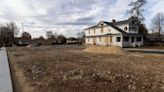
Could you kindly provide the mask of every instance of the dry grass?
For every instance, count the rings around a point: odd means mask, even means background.
[[[30,88],[31,90],[30,92],[121,92],[141,92],[139,91],[146,92],[164,92],[164,55],[158,55],[137,53],[113,54],[108,54],[88,53],[83,51],[83,47],[79,46],[71,47],[63,46],[61,47],[53,47],[55,48],[50,47],[28,48],[13,48],[8,50],[12,67],[13,74],[15,82],[15,92],[29,92],[26,88]],[[16,76],[16,72],[21,72],[23,76],[17,75]],[[26,82],[25,86],[23,81],[21,81],[22,77]]]

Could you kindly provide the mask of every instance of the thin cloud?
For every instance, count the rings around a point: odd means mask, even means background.
[[[128,5],[130,1],[137,1],[135,0],[84,0],[1,0],[0,7],[0,21],[5,23],[11,21],[15,21],[20,29],[21,31],[21,25],[22,21],[24,23],[25,31],[27,31],[32,34],[33,37],[38,37],[41,35],[45,36],[45,30],[54,30],[54,32],[60,33],[64,34],[68,36],[75,36],[79,31],[83,31],[83,29],[92,25],[94,25],[99,21],[103,20],[106,21],[110,21],[113,19],[119,20],[126,19],[130,16],[126,14],[126,10],[131,9]],[[164,12],[162,8],[163,4],[164,6],[164,1],[160,0],[147,0],[147,5],[145,6],[145,10],[144,14],[146,19],[145,23],[146,23],[148,27],[149,23],[150,25],[151,19],[157,12]]]

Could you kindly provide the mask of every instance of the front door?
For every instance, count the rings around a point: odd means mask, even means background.
[[[131,39],[132,44],[133,42],[134,44],[135,39],[133,36]]]
[[[110,36],[110,43],[112,43],[112,36]]]
[[[108,37],[106,37],[105,42],[107,45],[111,45],[109,44],[112,43],[112,36]]]

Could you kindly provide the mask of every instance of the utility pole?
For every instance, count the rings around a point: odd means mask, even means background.
[[[22,31],[24,34],[24,26],[22,21]]]

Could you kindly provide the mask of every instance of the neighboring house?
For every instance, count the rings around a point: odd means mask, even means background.
[[[33,44],[44,45],[53,45],[57,44],[57,40],[55,39],[45,39],[35,38],[33,39],[32,40]]]
[[[164,42],[164,35],[162,33],[159,38],[159,36],[158,32],[157,34],[147,34],[146,37],[145,41],[148,42]]]
[[[140,23],[138,19],[134,17],[132,17],[128,19],[123,21],[117,21],[113,20],[112,22],[100,21],[97,25],[90,27],[86,29],[85,30],[85,44],[94,45],[105,45],[109,46],[113,45],[123,47],[139,47],[143,45],[143,34],[139,34],[139,25]]]
[[[74,38],[68,38],[66,42],[68,44],[77,44],[82,43],[78,40],[80,39]]]
[[[30,39],[24,39],[20,37],[15,37],[14,40],[14,44],[18,46],[28,46],[26,45],[32,44],[32,40]]]

